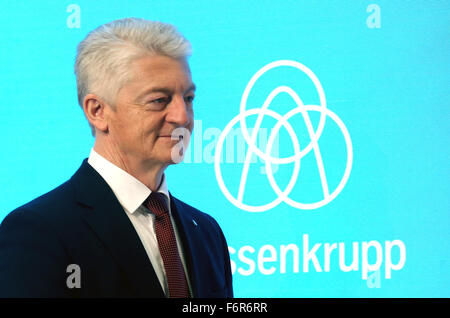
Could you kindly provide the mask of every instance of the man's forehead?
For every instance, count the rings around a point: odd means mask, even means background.
[[[169,89],[173,90],[175,85],[176,86],[185,91],[195,91],[195,85],[192,81],[190,70],[187,61],[179,60],[163,56],[146,56],[146,57],[135,60],[129,70],[129,83],[141,86],[143,91],[161,91]]]
[[[132,61],[130,68],[134,70],[137,74],[142,73],[161,73],[171,71],[182,71],[189,74],[191,73],[188,61],[185,59],[177,59],[162,55],[147,55]]]

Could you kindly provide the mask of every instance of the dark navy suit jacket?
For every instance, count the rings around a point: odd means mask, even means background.
[[[13,211],[5,218],[0,226],[0,297],[165,297],[155,272],[137,233],[112,191],[102,178],[85,160],[70,180],[48,193]],[[181,238],[188,273],[194,297],[233,297],[230,262],[226,240],[217,222],[210,216],[194,208],[171,196],[171,210]],[[69,288],[66,281],[76,271],[67,266],[74,264],[79,266],[81,288]]]

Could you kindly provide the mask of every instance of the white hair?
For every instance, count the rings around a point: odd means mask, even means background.
[[[75,64],[75,73],[77,82],[78,102],[82,108],[85,96],[89,93],[93,93],[104,99],[114,107],[116,96],[120,89],[129,79],[129,66],[132,61],[148,54],[164,55],[176,59],[185,59],[191,54],[191,44],[181,35],[173,25],[155,21],[151,21],[137,18],[125,18],[102,25],[90,32],[78,46]]]

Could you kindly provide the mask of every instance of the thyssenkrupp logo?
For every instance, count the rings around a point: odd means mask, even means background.
[[[324,91],[318,79],[312,71],[299,62],[288,60],[280,60],[268,64],[259,70],[251,79],[247,85],[241,99],[240,108],[240,113],[227,124],[218,139],[215,152],[215,172],[220,189],[228,200],[238,208],[251,212],[260,212],[268,210],[284,202],[297,209],[316,209],[330,203],[343,189],[349,177],[352,167],[353,151],[350,136],[345,126],[338,116],[327,108]],[[247,109],[247,99],[256,81],[265,73],[277,67],[292,67],[306,74],[312,81],[319,95],[320,105],[305,105],[295,91],[287,86],[280,86],[271,91],[261,108]],[[347,155],[347,160],[345,170],[340,182],[334,190],[330,191],[326,177],[326,173],[319,146],[319,140],[323,131],[327,117],[331,118],[338,126],[345,140]],[[221,169],[221,158],[224,141],[229,132],[239,122],[243,136],[248,147],[239,185],[239,191],[235,197],[231,194],[224,182]],[[300,160],[311,151],[313,151],[318,167],[323,194],[323,200],[311,203],[300,203],[289,197],[290,193],[297,181],[300,169]],[[246,188],[250,162],[253,153],[265,162],[266,174],[272,188],[277,195],[276,199],[266,204],[260,205],[250,205],[243,203],[243,194]],[[295,152],[292,156],[279,158],[271,156],[273,143],[282,126],[288,132]],[[267,115],[278,121],[271,131],[265,152],[261,151],[256,145],[257,136],[263,119]],[[272,170],[272,164],[289,164],[294,163],[293,173],[286,187],[282,190],[275,181]],[[281,93],[288,93],[297,106],[283,116],[268,108],[274,98]],[[303,117],[310,139],[309,144],[301,149],[298,138],[288,120],[299,113]],[[257,115],[256,123],[250,135],[245,122],[246,117]],[[319,122],[315,132],[308,112],[320,112]]]

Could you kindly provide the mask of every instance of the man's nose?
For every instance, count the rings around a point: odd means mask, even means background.
[[[191,116],[192,116],[187,104],[182,96],[174,96],[168,108],[168,112],[166,116],[166,121],[176,124],[177,126],[181,126],[185,127],[189,125],[191,120],[192,120]]]

